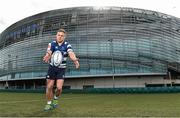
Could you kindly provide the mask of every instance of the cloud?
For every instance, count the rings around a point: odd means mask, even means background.
[[[0,25],[6,25],[7,24],[3,18],[0,18]]]
[[[0,35],[1,33],[5,28],[6,26],[7,28],[6,24],[7,25],[6,19],[5,21],[3,18],[0,18]]]
[[[23,19],[24,18],[43,12],[56,9],[66,8],[70,7],[87,6],[111,6],[128,7],[139,8],[143,9],[156,11],[175,16],[180,18],[180,0],[151,0],[147,1],[143,0],[44,0],[3,0],[0,5],[0,32],[6,28],[14,23]],[[11,10],[7,10],[9,9],[7,8],[11,8]]]

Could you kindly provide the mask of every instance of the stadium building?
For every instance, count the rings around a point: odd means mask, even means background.
[[[34,15],[21,20],[13,24],[2,32],[0,36],[0,88],[25,89],[41,89],[45,87],[45,76],[49,65],[42,61],[42,58],[46,52],[47,46],[55,37],[56,31],[60,28],[64,28],[68,33],[66,40],[70,42],[77,56],[80,60],[80,69],[76,70],[72,62],[68,60],[66,72],[66,80],[63,88],[70,89],[103,88],[141,87],[158,86],[180,86],[180,78],[179,74],[180,70],[180,19],[172,16],[154,11],[132,8],[108,7],[76,7],[74,8],[68,8],[49,11]]]

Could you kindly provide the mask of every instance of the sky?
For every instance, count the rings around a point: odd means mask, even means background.
[[[11,25],[18,21],[30,16],[46,11],[58,9],[71,7],[86,6],[99,6],[97,7],[108,6],[127,7],[144,9],[149,10],[151,10],[163,13],[174,16],[180,18],[180,0],[1,0],[0,5],[0,33],[2,32]]]

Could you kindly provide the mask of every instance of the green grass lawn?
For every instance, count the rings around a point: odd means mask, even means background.
[[[166,94],[63,94],[59,101],[59,107],[53,110],[49,111],[43,111],[44,105],[46,104],[45,95],[40,93],[18,93],[4,92],[0,92],[0,117],[20,117],[18,116],[25,117],[81,117],[104,117],[108,116],[109,117],[117,116],[126,117],[176,117],[180,116],[180,93]]]

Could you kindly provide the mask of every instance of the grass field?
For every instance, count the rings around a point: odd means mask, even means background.
[[[59,101],[59,107],[53,110],[49,111],[43,111],[44,106],[46,102],[45,99],[45,95],[40,93],[18,93],[4,92],[0,92],[0,117],[20,117],[18,116],[25,117],[81,117],[111,117],[115,116],[124,117],[176,117],[180,116],[180,93],[166,94],[63,94]]]

